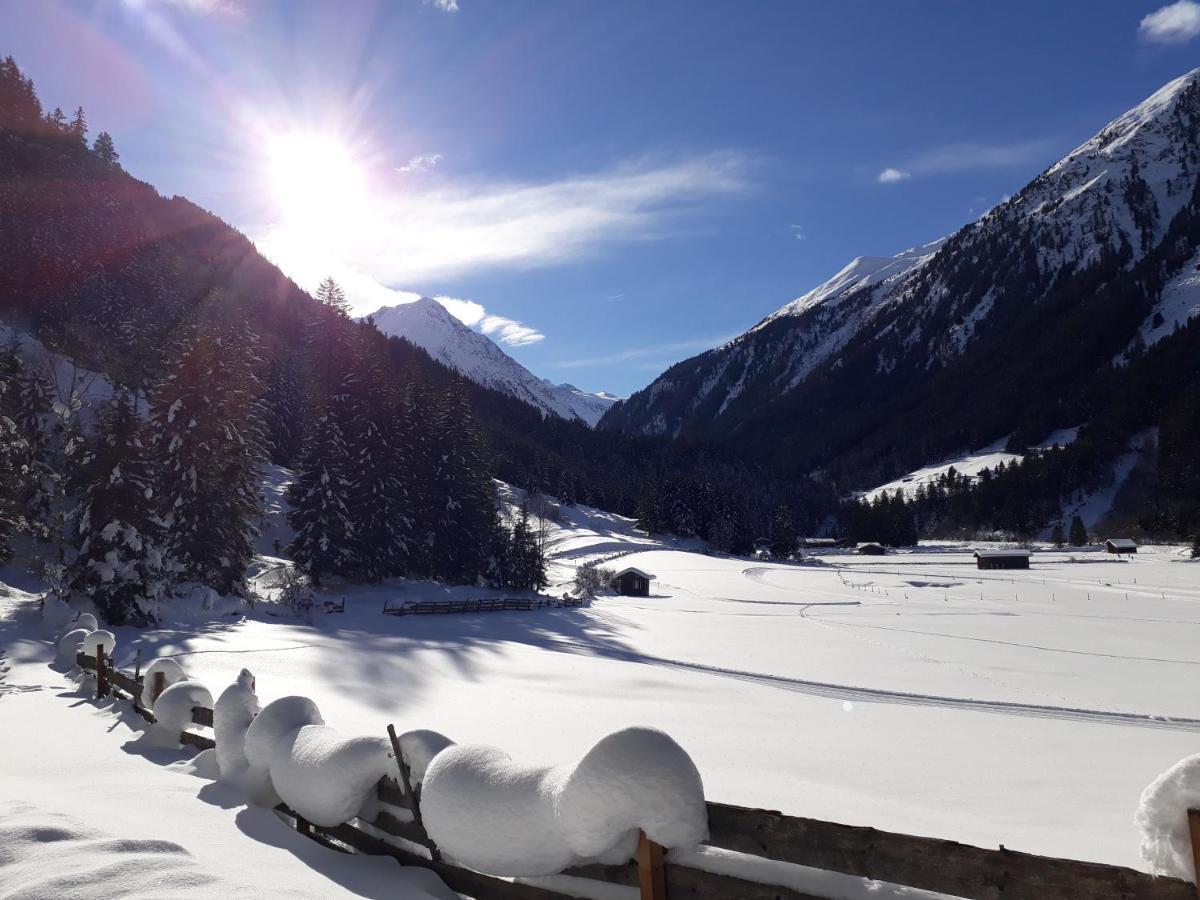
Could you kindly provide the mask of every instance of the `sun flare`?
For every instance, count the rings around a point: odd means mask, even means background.
[[[324,134],[295,132],[276,138],[267,145],[266,172],[274,204],[286,225],[306,230],[327,233],[344,233],[349,226],[361,220],[367,206],[365,166],[346,142],[334,136]]]

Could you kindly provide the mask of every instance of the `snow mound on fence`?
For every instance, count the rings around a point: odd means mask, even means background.
[[[390,741],[384,737],[365,736],[345,737],[332,728],[321,725],[305,725],[293,734],[290,741],[286,738],[277,743],[269,767],[271,782],[282,800],[297,813],[317,825],[334,826],[354,818],[371,796],[375,786],[383,776],[392,772],[395,764],[390,755]]]
[[[403,733],[397,738],[401,751],[410,770],[410,778],[414,787],[422,783],[430,763],[442,750],[454,745],[453,741],[441,733],[431,730],[420,729]]]
[[[49,635],[58,634],[70,624],[72,610],[69,605],[60,597],[50,594],[43,596],[41,617],[45,634]]]
[[[164,687],[168,687],[175,683],[187,680],[187,676],[178,662],[170,658],[159,658],[152,661],[143,674],[143,687],[140,698],[141,705],[145,708],[152,708],[154,704],[153,692],[154,688],[155,677],[160,671],[164,676]]]
[[[87,613],[82,613],[77,617],[76,621],[72,623],[75,628],[85,629],[89,631],[95,631],[100,627],[97,619],[93,614]]]
[[[498,748],[476,745],[448,747],[436,755],[425,776],[421,799],[422,818],[429,834],[444,854],[469,867],[493,875],[530,876],[555,874],[576,862],[575,854],[562,838],[554,814],[554,798],[562,772],[551,768],[519,765]]]
[[[43,811],[26,803],[0,803],[0,881],[5,897],[36,898],[70,898],[74,900],[108,900],[115,897],[190,898],[199,892],[206,896],[241,895],[236,885],[222,884],[198,868],[187,850],[178,844],[162,839],[143,840],[113,837],[70,816]]]
[[[1200,753],[1182,760],[1156,778],[1142,793],[1134,820],[1141,837],[1140,850],[1141,858],[1155,874],[1171,876],[1195,882],[1195,878],[1187,810],[1200,807]]]
[[[164,734],[173,736],[174,742],[178,743],[179,734],[193,723],[193,707],[213,708],[213,700],[210,692],[204,685],[194,681],[180,681],[168,687],[155,701],[153,711],[156,721],[156,728]]]
[[[261,708],[255,692],[255,681],[253,673],[246,669],[242,669],[236,682],[225,689],[218,698],[214,707],[214,735],[216,743],[216,755],[220,778],[230,781],[246,769],[245,743],[246,732]]]
[[[95,657],[99,647],[103,646],[106,657],[110,658],[115,647],[116,641],[115,635],[105,629],[89,632],[82,642],[82,650],[86,656]]]
[[[556,800],[557,818],[565,840],[580,857],[606,857],[606,861],[618,862],[628,859],[636,849],[639,828],[652,840],[668,848],[696,846],[707,837],[707,815],[701,776],[688,754],[668,734],[653,728],[635,727],[616,732],[599,741],[567,776]]]
[[[57,662],[65,666],[74,667],[76,663],[76,658],[84,640],[91,632],[85,629],[78,628],[69,631],[60,638],[57,651]]]
[[[268,769],[277,745],[285,740],[290,744],[293,734],[306,725],[324,725],[324,721],[315,703],[308,698],[299,696],[287,696],[269,703],[254,719],[247,730],[244,743],[245,756],[250,766]]]

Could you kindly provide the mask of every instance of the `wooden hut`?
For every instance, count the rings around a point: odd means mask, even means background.
[[[1030,551],[1021,549],[980,549],[973,552],[979,569],[1028,569],[1031,555]]]
[[[635,567],[628,567],[615,574],[611,582],[612,587],[618,594],[628,596],[649,597],[649,582],[654,580],[655,576]]]
[[[877,542],[864,542],[856,544],[855,552],[861,555],[868,555],[877,556],[886,554],[886,550],[883,545]]]
[[[1125,538],[1107,539],[1105,543],[1106,552],[1113,554],[1136,554],[1138,551],[1138,545],[1131,539]]]

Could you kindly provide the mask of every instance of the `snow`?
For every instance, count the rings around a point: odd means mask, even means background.
[[[383,308],[369,316],[383,333],[404,338],[427,352],[431,357],[476,383],[522,400],[547,414],[570,420],[575,418],[593,427],[617,398],[604,392],[590,394],[568,384],[556,385],[539,378],[507,354],[487,336],[472,330],[435,299],[422,298],[417,301]]]
[[[609,735],[596,744],[565,778],[556,801],[559,825],[569,846],[582,857],[604,858],[615,863],[629,859],[636,849],[638,829],[644,830],[650,839],[668,848],[696,846],[708,836],[703,780],[689,755],[668,735],[658,729],[633,727]]]
[[[81,645],[82,652],[88,656],[95,656],[99,647],[103,647],[106,656],[110,658],[115,647],[116,639],[111,632],[104,630],[97,630],[88,633],[84,638]]]
[[[499,748],[479,745],[449,747],[437,755],[428,769],[421,795],[421,810],[426,829],[443,854],[471,868],[493,875],[531,876],[555,874],[578,861],[564,839],[555,816],[555,796],[562,773],[552,767],[517,764]]]
[[[1141,860],[1151,872],[1196,882],[1196,873],[1188,819],[1188,809],[1200,809],[1200,753],[1181,760],[1154,780],[1143,792],[1135,816],[1135,823],[1141,835]]]
[[[97,630],[99,626],[96,617],[90,613],[82,613],[77,618],[73,624],[73,628],[84,629],[88,631],[93,631]]]
[[[902,489],[906,496],[912,497],[921,485],[932,485],[953,467],[959,475],[974,479],[986,469],[994,469],[1002,463],[1009,464],[1023,459],[1022,455],[1000,450],[984,449],[951,458],[913,471],[901,477],[860,493],[860,498],[871,501],[882,494],[891,494]]]
[[[155,727],[165,737],[170,739],[172,743],[177,743],[181,732],[191,727],[193,723],[193,707],[213,708],[213,699],[211,693],[205,686],[195,681],[185,680],[172,684],[163,691],[154,703],[153,712],[157,721]]]
[[[187,676],[179,663],[174,659],[167,657],[152,660],[142,673],[143,677],[143,687],[139,702],[144,708],[153,709],[155,700],[153,693],[158,674],[162,673],[164,689],[178,682],[186,680]]]
[[[396,772],[389,741],[385,736],[342,736],[335,729],[322,725],[306,725],[280,739],[273,749],[269,769],[272,783],[280,797],[290,808],[317,825],[333,826],[348,821],[357,815],[369,798],[373,799],[375,786],[383,776]]]
[[[215,704],[213,719],[219,777],[231,781],[240,776],[246,767],[245,744],[246,731],[260,710],[253,673],[246,669],[242,669],[236,681],[222,691]]]
[[[398,741],[406,763],[409,767],[410,782],[414,787],[422,783],[429,765],[439,752],[454,744],[452,740],[438,732],[426,729],[419,729],[399,734]]]
[[[76,658],[82,646],[83,641],[92,633],[87,629],[78,628],[69,631],[59,639],[58,646],[57,663],[68,668],[73,668],[76,664]]]
[[[298,696],[286,696],[269,703],[254,719],[247,731],[244,743],[245,756],[251,766],[269,769],[276,747],[287,741],[301,728],[308,725],[323,725],[324,721],[315,703],[306,697]]]

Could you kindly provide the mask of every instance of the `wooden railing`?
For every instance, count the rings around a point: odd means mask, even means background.
[[[578,607],[582,605],[582,599],[563,596],[563,599],[532,598],[490,598],[437,601],[403,601],[393,606],[389,600],[385,600],[382,612],[387,615],[438,614],[491,612],[498,611],[526,611],[551,608]]]
[[[673,854],[641,835],[635,860],[623,865],[582,865],[565,870],[561,876],[635,888],[643,900],[690,898],[697,900],[824,900],[819,896],[778,884],[777,863],[837,873],[974,900],[1049,900],[1053,898],[1119,898],[1123,900],[1198,900],[1197,887],[1185,880],[1155,876],[1124,867],[1040,856],[1006,849],[986,849],[950,841],[786,815],[775,811],[708,802],[709,836],[699,853]],[[332,827],[315,825],[281,803],[275,809],[303,835],[340,852],[390,856],[403,864],[433,869],[452,890],[484,900],[556,900],[577,895],[542,878],[504,879],[476,872],[444,860],[423,826],[420,811],[420,785],[414,785],[393,726],[387,726],[397,764],[397,777],[385,777],[375,786],[379,810],[371,821],[358,818]],[[78,654],[79,667],[97,672],[97,697],[115,690],[133,699],[135,709],[150,723],[154,714],[140,705],[143,678],[113,668],[100,648],[96,658]],[[758,881],[704,869],[704,846],[736,854],[738,875],[765,872]],[[1188,810],[1192,845],[1200,883],[1200,810]],[[216,747],[212,736],[188,729],[180,735],[181,743],[203,749]],[[197,727],[211,729],[213,710],[196,706],[191,719]]]

